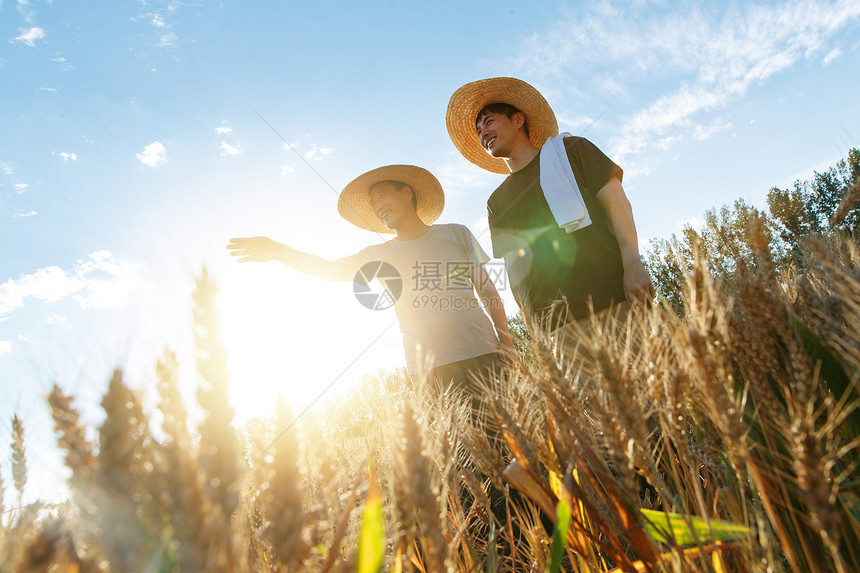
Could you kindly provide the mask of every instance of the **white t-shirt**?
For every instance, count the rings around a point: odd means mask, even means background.
[[[489,258],[466,227],[458,224],[440,224],[431,226],[428,232],[420,238],[408,241],[395,239],[364,249],[358,253],[335,261],[337,278],[341,280],[355,280],[356,273],[363,268],[373,274],[377,267],[368,264],[375,262],[383,262],[393,266],[402,282],[402,292],[394,304],[401,330],[408,373],[413,374],[436,367],[498,351],[499,347],[494,328],[475,293],[471,278]],[[391,294],[396,294],[398,280],[380,280]]]

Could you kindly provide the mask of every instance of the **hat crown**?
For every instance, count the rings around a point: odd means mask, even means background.
[[[338,212],[343,218],[359,227],[379,233],[390,234],[394,232],[386,227],[378,218],[370,204],[369,191],[375,185],[384,181],[393,181],[408,185],[415,195],[417,216],[426,224],[431,224],[440,216],[444,206],[444,194],[441,185],[434,175],[427,170],[413,165],[388,165],[371,170],[357,177],[344,188],[338,200]]]
[[[502,103],[511,105],[523,113],[529,126],[529,141],[539,149],[548,138],[558,135],[558,124],[552,109],[540,93],[529,84],[519,79],[508,77],[498,77],[471,82],[458,89],[452,96],[449,102],[446,114],[446,123],[451,140],[464,157],[478,166],[495,173],[508,174],[509,170],[503,159],[492,157],[480,144],[475,125],[479,114],[486,106],[495,103]]]

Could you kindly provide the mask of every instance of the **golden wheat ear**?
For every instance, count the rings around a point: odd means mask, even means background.
[[[860,202],[860,177],[858,177],[850,188],[847,188],[840,204],[832,216],[829,221],[831,230],[844,219],[850,211],[857,207],[858,202]]]
[[[54,384],[48,398],[55,429],[58,434],[58,445],[65,455],[65,464],[72,472],[70,486],[85,495],[96,461],[93,445],[86,439],[86,429],[80,419],[80,413],[72,404],[73,400],[70,396],[66,395],[58,385]],[[86,511],[89,506],[85,504],[81,509]]]
[[[18,494],[18,506],[22,505],[23,494],[27,479],[27,465],[26,454],[24,444],[24,432],[23,423],[19,417],[15,414],[12,421],[12,469],[13,481]],[[0,489],[0,497],[4,493]],[[0,508],[0,515],[2,515],[2,508]]]
[[[276,426],[277,431],[270,448],[263,458],[262,463],[265,473],[265,483],[261,486],[260,497],[263,518],[268,522],[263,531],[263,537],[271,546],[279,563],[287,570],[295,570],[304,560],[311,549],[303,533],[309,517],[305,514],[302,502],[304,494],[301,485],[302,478],[299,462],[299,445],[294,413],[280,397],[277,406]]]
[[[398,535],[398,548],[418,559],[428,571],[446,571],[447,543],[443,527],[443,514],[437,468],[430,457],[425,438],[427,419],[419,414],[412,398],[403,405],[397,416],[394,427],[390,429],[394,435],[394,443],[392,464],[394,508],[400,531]]]

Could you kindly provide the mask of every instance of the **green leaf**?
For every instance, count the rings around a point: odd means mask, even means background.
[[[813,365],[820,363],[820,375],[826,385],[837,401],[846,397],[844,393],[849,392],[848,403],[854,403],[860,399],[851,383],[851,378],[842,365],[827,347],[823,344],[818,336],[805,324],[793,315],[790,315],[791,324],[795,333],[801,341],[805,351]],[[855,435],[860,436],[860,410],[856,409],[849,414],[847,421]]]
[[[551,553],[551,561],[548,569],[548,573],[556,573],[560,571],[561,563],[564,553],[571,515],[571,508],[569,503],[563,496],[559,501],[557,507],[557,517],[553,535],[553,543]]]
[[[676,513],[665,513],[660,511],[641,509],[641,513],[645,517],[647,529],[654,539],[667,544],[690,545],[697,543],[697,539],[729,541],[738,539],[751,534],[751,530],[743,525],[721,520],[709,520],[710,531],[706,522],[703,518],[695,516],[688,517],[692,525],[692,531],[684,516]]]
[[[382,569],[384,553],[384,535],[382,499],[373,472],[371,471],[368,495],[363,512],[359,538],[359,542],[356,569],[357,573],[379,573]]]
[[[495,519],[490,518],[490,527],[487,552],[487,567],[486,571],[496,571],[498,558],[497,535],[497,531],[495,525]]]

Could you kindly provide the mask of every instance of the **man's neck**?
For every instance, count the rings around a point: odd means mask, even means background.
[[[423,223],[417,215],[413,218],[410,218],[397,228],[395,229],[396,235],[396,240],[403,240],[405,241],[417,239],[423,236],[430,230],[430,226]]]
[[[503,158],[511,173],[514,173],[526,167],[539,153],[539,149],[533,145],[527,138],[523,142],[512,149],[509,157]]]

